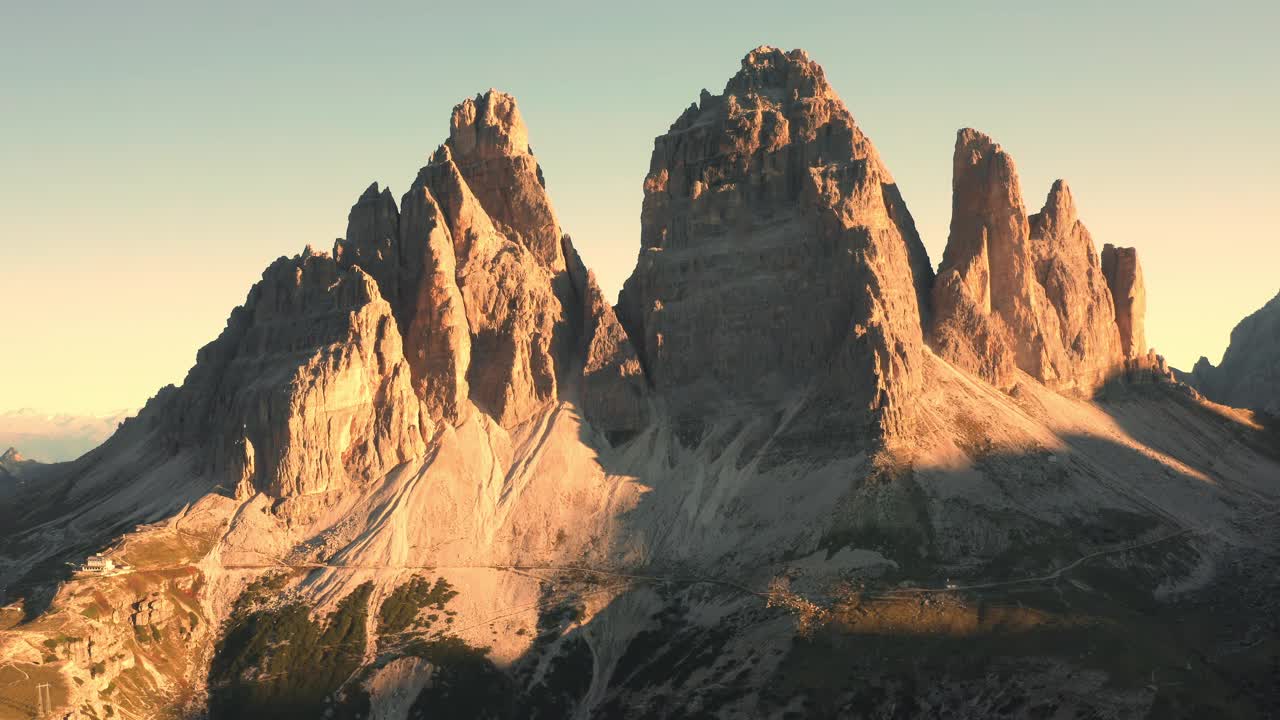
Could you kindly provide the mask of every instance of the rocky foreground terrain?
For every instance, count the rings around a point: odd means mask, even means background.
[[[817,65],[802,51],[752,50],[719,96],[704,91],[656,141],[644,189],[640,258],[613,307],[561,227],[514,98],[492,90],[454,107],[446,140],[400,198],[374,183],[353,204],[345,238],[272,263],[179,387],[166,387],[100,447],[75,462],[51,466],[0,506],[0,718],[34,716],[45,683],[57,717],[98,718],[1270,717],[1279,705],[1280,443],[1270,415],[1216,404],[1175,379],[1144,337],[1145,290],[1136,251],[1107,244],[1100,255],[1063,180],[1052,185],[1039,212],[1028,214],[1012,156],[989,136],[968,128],[956,135],[952,231],[936,274],[894,178]],[[104,573],[71,568],[98,552],[118,566]]]

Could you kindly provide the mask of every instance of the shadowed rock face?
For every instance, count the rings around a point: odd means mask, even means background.
[[[674,404],[701,413],[725,403],[774,403],[806,385],[851,415],[844,419],[857,424],[880,414],[918,382],[922,316],[931,274],[927,257],[891,175],[815,63],[802,52],[762,47],[749,53],[721,96],[704,92],[656,142],[644,188],[640,259],[625,284],[618,309],[654,387]]]
[[[603,295],[594,275],[583,263],[567,234],[563,239],[563,254],[568,265],[572,287],[581,304],[582,331],[580,396],[584,414],[603,430],[610,433],[631,433],[644,427],[650,418],[647,403],[648,388],[639,359],[612,306]]]
[[[1071,192],[1064,181],[1054,182],[1041,212],[1027,218],[1014,160],[988,136],[970,128],[958,132],[954,156],[953,209],[950,234],[933,293],[935,312],[930,341],[945,358],[1003,388],[1013,383],[1015,366],[1054,388],[1090,392],[1121,368],[1120,340],[1113,305],[1090,234],[1078,218]]]
[[[1214,367],[1207,358],[1201,357],[1187,379],[1209,398],[1220,403],[1264,411],[1280,417],[1280,293],[1264,306],[1241,321],[1232,331],[1229,345],[1219,366]]]

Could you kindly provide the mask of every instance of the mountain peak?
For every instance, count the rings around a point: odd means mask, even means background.
[[[841,398],[798,419],[788,430],[808,440],[835,427],[849,428],[844,437],[864,440],[890,424],[896,408],[920,379],[922,297],[932,278],[930,264],[906,206],[873,146],[826,81],[822,68],[801,50],[786,52],[767,46],[750,51],[719,97],[705,92],[655,142],[644,190],[640,258],[620,297],[619,315],[657,392],[697,416],[728,406],[771,405],[804,389]]]
[[[747,53],[742,60],[740,70],[726,83],[725,95],[767,94],[782,92],[787,94],[777,99],[788,100],[832,94],[823,69],[817,62],[812,61],[807,53],[801,49],[786,51],[767,45],[758,47]]]
[[[514,97],[494,88],[465,100],[454,107],[451,118],[449,144],[456,155],[465,158],[474,154],[485,157],[493,155],[517,156],[530,154],[528,131]]]
[[[1074,221],[1077,212],[1072,192],[1066,181],[1062,179],[1056,179],[1051,187],[1041,213],[1052,214],[1054,218],[1064,219],[1069,218]]]

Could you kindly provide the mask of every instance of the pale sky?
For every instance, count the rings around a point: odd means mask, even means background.
[[[1187,368],[1202,354],[1218,361],[1233,325],[1280,290],[1280,80],[1279,10],[1265,2],[884,3],[830,2],[459,3],[243,2],[0,2],[0,301],[5,329],[0,361],[0,411],[22,407],[84,414],[138,407],[164,383],[178,382],[270,260],[312,244],[325,249],[343,232],[349,207],[371,180],[390,185],[397,198],[446,133],[452,105],[492,85],[517,96],[563,225],[612,297],[635,264],[642,187],[653,141],[705,87],[718,93],[748,50],[760,44],[804,48],[819,62],[894,174],[936,266],[949,223],[951,155],[956,128],[972,125],[994,136],[1017,160],[1030,212],[1038,210],[1053,179],[1066,178],[1096,242],[1137,246],[1148,286],[1148,341],[1178,366]]]

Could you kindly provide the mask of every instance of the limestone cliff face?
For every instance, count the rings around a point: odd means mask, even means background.
[[[1036,278],[1057,317],[1061,343],[1066,363],[1066,372],[1076,386],[1087,391],[1095,388],[1117,373],[1122,363],[1121,334],[1111,293],[1092,236],[1079,219],[1072,194],[1065,181],[1057,180],[1053,185],[1040,212],[1029,217],[1030,235]]]
[[[1220,364],[1216,368],[1204,357],[1197,362],[1189,379],[1201,392],[1214,401],[1232,406],[1249,408],[1280,416],[1280,293],[1261,308],[1241,321],[1232,331],[1229,345]]]
[[[970,128],[958,132],[953,164],[953,210],[950,234],[933,293],[934,311],[931,340],[942,356],[1003,388],[1012,384],[1016,367],[1052,387],[1089,393],[1121,369],[1123,358],[1112,299],[1090,234],[1079,220],[1072,195],[1064,181],[1054,182],[1041,212],[1027,218],[1014,159],[988,136]]]
[[[547,193],[542,173],[529,145],[529,134],[514,98],[504,93],[492,90],[456,105],[452,113],[448,143],[454,160],[470,188],[497,228],[507,239],[528,249],[542,267],[557,271],[564,270],[560,225]]]
[[[208,464],[240,483],[239,491],[259,490],[277,498],[326,492],[381,475],[423,451],[434,427],[414,393],[390,306],[383,300],[373,279],[358,268],[342,270],[330,256],[309,251],[273,262],[250,292],[244,306],[234,310],[222,335],[201,350],[182,387],[162,397],[163,416],[179,440],[207,448]]]
[[[974,373],[998,387],[1007,387],[1012,384],[1017,366],[1013,349],[1015,345],[1009,329],[1001,316],[992,312],[989,256],[985,233],[983,233],[974,251],[961,265],[945,268],[936,278],[932,296],[934,313],[930,341],[936,351],[955,365]]]
[[[844,427],[890,416],[892,402],[916,385],[921,343],[921,320],[931,276],[928,259],[891,175],[817,65],[802,52],[762,47],[749,53],[720,96],[705,92],[656,142],[645,182],[640,254],[636,269],[624,285],[618,311],[655,389],[675,404],[703,413],[723,403],[772,403],[810,386]]]
[[[405,337],[406,355],[414,374],[415,389],[436,421],[457,423],[464,414],[470,392],[467,376],[471,359],[471,335],[464,303],[456,278],[456,260],[452,243],[444,217],[434,199],[421,183],[415,182],[403,198],[400,232],[401,269],[413,284],[413,293],[404,296],[404,318],[400,326]]]
[[[635,430],[642,416],[638,398],[644,387],[628,341],[587,275],[575,253],[569,263],[565,248],[571,248],[562,232],[528,141],[528,132],[513,97],[492,90],[454,107],[449,137],[420,172],[397,209],[390,193],[371,186],[351,210],[347,237],[336,244],[335,255],[343,266],[359,265],[370,273],[391,300],[413,376],[414,387],[435,422],[459,423],[472,404],[509,428],[519,424],[550,402],[573,398],[605,430]]]
[[[1136,250],[1107,244],[1102,251],[1102,268],[1114,302],[1116,322],[1118,327],[1121,351],[1124,358],[1130,360],[1147,354],[1144,325],[1146,304],[1145,286]]]
[[[449,145],[442,146],[419,176],[423,189],[436,199],[453,241],[457,281],[471,335],[472,355],[467,377],[473,403],[509,428],[523,421],[540,407],[556,398],[559,378],[567,369],[567,347],[572,328],[564,303],[552,287],[563,268],[544,266],[530,249],[500,231],[456,165]]]
[[[1128,376],[1162,371],[1158,357],[1143,353],[1141,273],[1132,254],[1109,246],[1099,262],[1065,183],[1055,184],[1041,212],[1027,218],[1011,159],[981,134],[961,133],[952,240],[937,283],[891,177],[817,67],[802,53],[756,49],[719,96],[706,95],[657,140],[643,208],[641,260],[614,309],[557,221],[513,99],[493,91],[457,105],[446,141],[399,198],[375,183],[358,197],[331,258],[313,251],[272,263],[179,388],[170,388],[90,456],[43,472],[0,504],[0,593],[22,591],[24,621],[0,598],[0,666],[52,685],[61,713],[132,717],[191,716],[419,717],[786,716],[797,708],[862,707],[865,715],[987,717],[1035,707],[1065,716],[1140,717],[1191,698],[1205,707],[1275,708],[1248,680],[1273,668],[1243,666],[1239,685],[1199,670],[1225,638],[1274,628],[1272,577],[1241,586],[1242,572],[1215,578],[1216,569],[1273,564],[1279,544],[1257,510],[1280,499],[1280,467],[1245,418],[1159,388],[1102,404],[1071,396],[1123,358]],[[1079,657],[1081,640],[1098,647],[1151,646],[1150,636],[1205,617],[1203,599],[1232,621],[1149,660],[1214,682],[1152,693],[1147,677]],[[1238,328],[1223,374],[1267,378],[1280,327],[1280,298]],[[1037,658],[965,653],[973,671],[955,674],[957,621],[981,634],[1016,625],[1037,645]],[[1039,586],[1015,612],[979,612],[962,601],[970,589]],[[134,569],[119,575],[50,573],[99,549]],[[0,686],[0,705],[30,702],[32,683]],[[853,670],[815,685],[802,676],[822,662]],[[867,633],[903,635],[893,664]],[[963,368],[1020,388],[1007,398]],[[1179,605],[1150,612],[1168,590]],[[1169,624],[1129,623],[1140,611]],[[942,357],[923,348],[925,328]],[[18,461],[0,455],[0,477]]]
[[[647,422],[646,389],[638,360],[607,302],[561,231],[528,144],[527,132],[513,98],[491,90],[454,108],[450,135],[397,204],[390,191],[371,184],[350,210],[346,237],[336,241],[332,258],[312,251],[273,263],[218,340],[202,350],[183,388],[164,392],[156,404],[178,445],[203,447],[213,469],[245,492],[257,490],[279,498],[333,491],[381,475],[423,453],[438,427],[463,423],[472,412],[484,412],[511,429],[555,401],[575,400],[596,429],[606,433],[633,432]]]

